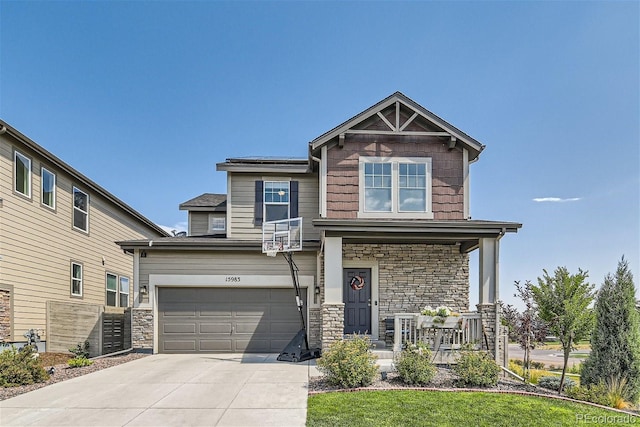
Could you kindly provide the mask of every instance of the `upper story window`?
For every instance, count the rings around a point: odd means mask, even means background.
[[[290,196],[289,181],[276,181],[272,182],[266,181],[264,184],[264,215],[265,221],[272,221],[290,218],[289,217],[289,206]]]
[[[226,218],[222,216],[217,216],[210,214],[209,217],[209,231],[213,233],[220,232],[224,232],[226,228]]]
[[[255,193],[254,224],[258,226],[262,225],[263,221],[272,221],[298,217],[298,194],[299,182],[294,180],[288,181],[265,181],[259,180],[255,182]]]
[[[431,203],[431,158],[360,157],[360,192],[359,196],[360,204],[359,217],[367,218],[383,217],[426,218],[433,218]]]
[[[81,263],[71,262],[71,296],[82,296],[83,292],[83,267]]]
[[[52,209],[55,209],[56,181],[56,175],[45,168],[43,166],[41,169],[41,203],[46,206]]]
[[[73,227],[80,230],[87,232],[89,231],[88,214],[89,198],[88,194],[82,191],[75,187],[73,187]]]
[[[14,155],[14,171],[15,183],[14,187],[16,192],[30,198],[31,196],[31,159],[15,150]]]

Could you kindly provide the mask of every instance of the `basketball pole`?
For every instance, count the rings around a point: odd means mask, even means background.
[[[292,252],[282,252],[283,257],[286,259],[289,265],[292,279],[296,295],[296,303],[298,311],[300,316],[302,329],[305,331],[304,338],[305,346],[306,350],[309,350],[308,339],[306,332],[306,326],[303,311],[303,302],[301,299],[301,295],[298,276],[298,268],[294,261]]]

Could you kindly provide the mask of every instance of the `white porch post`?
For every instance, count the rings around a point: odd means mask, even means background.
[[[326,349],[334,342],[343,338],[344,330],[344,309],[342,283],[342,237],[325,237],[324,242],[324,300],[321,307],[322,319],[321,334],[322,348]]]
[[[499,298],[499,240],[496,238],[481,238],[479,244],[479,274],[480,278],[479,301],[480,304],[495,304]]]
[[[499,238],[481,238],[479,242],[479,299],[478,310],[481,315],[482,322],[489,339],[489,350],[493,352],[496,363],[505,366],[508,362],[507,348],[502,348],[501,341],[500,307],[498,303],[499,295]]]
[[[334,304],[339,303],[343,303],[342,286],[342,237],[325,237],[324,244],[324,270],[325,292],[325,298],[324,303]]]

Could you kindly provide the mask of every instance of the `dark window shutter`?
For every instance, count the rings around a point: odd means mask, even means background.
[[[298,209],[298,181],[290,181],[290,218],[295,218],[299,216]]]
[[[255,200],[254,223],[255,226],[262,226],[263,220],[263,180],[259,180],[255,182]]]

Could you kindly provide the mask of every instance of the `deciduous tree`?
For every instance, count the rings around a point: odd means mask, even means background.
[[[593,327],[593,314],[589,307],[594,298],[593,285],[586,282],[589,273],[580,269],[577,274],[570,274],[566,267],[557,267],[552,277],[544,270],[543,278],[538,277],[538,285],[532,287],[533,297],[539,309],[540,317],[548,324],[551,331],[560,341],[564,353],[562,374],[559,393],[563,389],[569,355],[576,342],[587,337]]]

